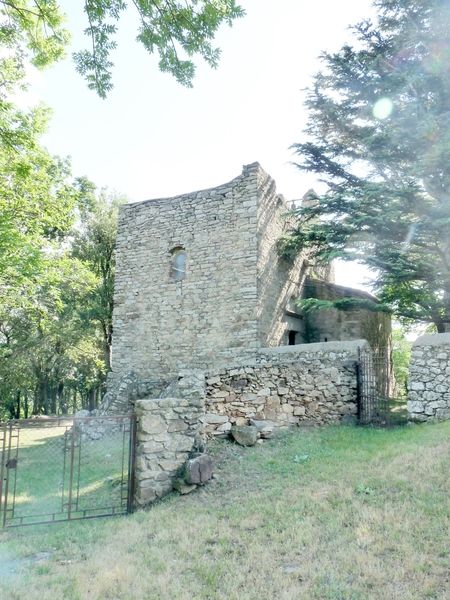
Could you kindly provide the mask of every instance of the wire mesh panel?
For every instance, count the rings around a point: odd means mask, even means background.
[[[0,514],[2,527],[120,514],[130,512],[132,507],[132,480],[134,444],[134,417],[127,415],[77,418],[40,418],[23,421],[15,421],[0,425]]]

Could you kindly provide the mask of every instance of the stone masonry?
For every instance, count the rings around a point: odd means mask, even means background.
[[[411,421],[422,421],[450,419],[450,333],[442,333],[444,334],[426,335],[418,338],[413,345],[408,386],[408,416]]]
[[[316,311],[312,311],[305,316],[305,328],[304,341],[310,343],[322,341],[360,339],[366,339],[373,350],[388,348],[391,343],[391,314],[359,307],[346,310],[338,310],[334,308]],[[334,300],[351,297],[370,302],[376,305],[380,302],[370,293],[307,277],[304,286],[303,298],[316,298],[322,300]]]
[[[356,363],[358,359],[358,349],[369,346],[364,340],[322,343],[262,349],[257,352],[253,360],[241,361],[228,368],[206,374],[205,433],[222,436],[227,435],[233,424],[247,424],[250,419],[269,420],[278,426],[333,423],[354,418],[357,411],[357,384]]]
[[[354,419],[357,411],[357,382],[356,365],[359,349],[368,347],[364,339],[346,342],[332,342],[261,349],[244,359],[237,352],[234,362],[230,366],[205,373],[198,371],[188,371],[180,374],[176,381],[167,387],[162,397],[134,400],[134,408],[137,418],[136,475],[135,501],[138,506],[144,506],[171,491],[179,482],[188,460],[203,444],[204,438],[213,436],[228,437],[234,425],[256,424],[264,428],[325,424]]]
[[[113,370],[109,377],[108,390],[116,390],[122,377],[133,370],[143,380],[176,376],[179,371],[188,368],[209,369],[226,362],[226,353],[286,344],[288,327],[285,317],[285,308],[292,297],[297,297],[305,274],[302,255],[291,264],[278,257],[277,240],[290,225],[286,217],[289,207],[281,196],[277,194],[274,180],[256,163],[244,167],[241,175],[229,183],[215,188],[165,199],[152,200],[122,206],[119,215],[116,257],[117,261],[113,321]],[[174,249],[186,252],[186,276],[180,280],[171,279],[171,259]]]
[[[199,440],[201,424],[200,418],[204,413],[203,399],[194,394],[189,398],[166,398],[137,400],[135,404],[137,419],[137,434],[135,484],[135,501],[138,506],[143,506],[161,497],[172,490],[174,482]]]
[[[278,192],[274,181],[257,162],[243,167],[242,174],[226,184],[213,188],[169,198],[124,205],[120,208],[116,252],[116,272],[113,323],[113,370],[108,376],[108,391],[101,408],[102,412],[117,412],[130,401],[143,396],[128,380],[130,374],[150,391],[161,383],[173,381],[183,369],[199,369],[205,372],[227,367],[239,356],[243,361],[261,348],[366,337],[362,323],[370,322],[366,310],[344,314],[332,310],[331,319],[323,313],[309,317],[299,313],[295,303],[306,292],[305,282],[320,281],[322,286],[314,286],[322,293],[325,285],[332,286],[332,269],[315,266],[304,252],[288,259],[279,255],[279,241],[297,221],[289,213],[290,206]],[[379,316],[375,312],[374,325],[378,327]],[[382,330],[389,336],[390,329],[386,327]],[[145,397],[160,395],[152,392]]]

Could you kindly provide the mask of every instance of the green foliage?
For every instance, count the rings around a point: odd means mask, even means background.
[[[190,87],[195,73],[195,67],[192,57],[199,55],[212,67],[216,67],[221,52],[210,43],[223,22],[231,26],[235,19],[242,16],[245,12],[232,0],[194,0],[179,2],[172,0],[137,0],[132,3],[138,14],[140,24],[137,39],[151,55],[156,50],[159,54],[159,68],[164,72],[170,72],[180,84]],[[101,97],[105,97],[112,87],[112,78],[111,71],[113,64],[110,59],[111,52],[116,48],[115,36],[122,13],[127,9],[126,3],[121,0],[86,0],[84,9],[90,23],[85,32],[91,39],[91,49],[79,52],[74,55],[78,71],[85,77],[90,88],[96,90]]]
[[[0,288],[20,285],[26,279],[29,283],[39,275],[52,244],[63,237],[71,228],[77,196],[76,190],[71,186],[69,166],[66,162],[52,156],[37,143],[44,128],[46,113],[42,108],[26,113],[4,106],[4,110],[0,114],[0,126],[4,134],[0,164]]]
[[[127,10],[136,10],[140,23],[137,39],[150,54],[158,52],[160,69],[173,75],[177,81],[190,88],[195,72],[194,56],[200,56],[212,67],[217,67],[220,51],[212,42],[220,26],[225,23],[231,26],[234,20],[244,15],[243,9],[233,0],[188,0],[181,2],[174,0],[134,0],[129,6],[122,0],[85,0],[84,9],[87,19],[85,33],[90,39],[89,47],[74,54],[76,69],[86,79],[88,86],[104,98],[112,88],[112,66],[111,54],[116,48],[115,36],[123,14]],[[23,70],[25,53],[24,48],[28,49],[28,54],[36,66],[44,67],[61,58],[69,39],[69,32],[63,27],[64,17],[59,3],[55,0],[0,0],[0,17],[5,17],[0,29],[0,46],[9,48],[12,53],[4,60],[0,71],[5,71],[8,60],[13,71],[17,69]]]
[[[94,316],[103,291],[101,274],[92,261],[71,252],[71,247],[78,238],[83,221],[85,232],[90,225],[88,216],[97,203],[92,184],[84,180],[72,181],[69,162],[50,155],[40,144],[40,138],[46,127],[48,111],[40,107],[27,112],[18,110],[7,97],[21,84],[19,67],[5,89],[0,91],[0,139],[2,151],[0,155],[0,418],[27,416],[31,414],[65,412],[88,406],[93,408],[99,397],[109,363],[105,363],[104,336],[101,324]],[[112,291],[112,282],[109,276],[108,289]],[[106,227],[114,229],[110,218]]]
[[[299,308],[306,314],[313,311],[318,310],[336,309],[344,311],[357,310],[368,310],[374,312],[385,312],[389,313],[390,309],[386,305],[372,301],[370,299],[351,297],[344,297],[333,300],[324,300],[313,298],[300,299],[296,303]]]
[[[406,339],[406,330],[402,327],[394,327],[392,334],[392,357],[394,374],[395,388],[395,393],[396,397],[405,397],[407,394],[407,383],[409,372],[409,368],[411,357],[411,350],[412,344]]]
[[[450,121],[448,109],[450,102],[450,64],[449,57],[450,5],[443,0],[377,0],[378,22],[364,21],[353,28],[355,44],[345,46],[337,53],[322,53],[323,70],[317,74],[308,95],[309,123],[306,131],[307,141],[293,145],[300,158],[299,168],[319,174],[329,189],[315,204],[300,209],[301,222],[288,238],[281,241],[281,252],[288,255],[307,247],[316,260],[326,262],[338,257],[366,264],[376,275],[374,284],[378,297],[397,314],[410,319],[433,322],[441,332],[450,324]]]
[[[90,294],[84,316],[89,322],[100,325],[103,338],[104,361],[107,371],[111,370],[112,321],[115,265],[115,249],[117,230],[117,218],[118,208],[125,200],[122,196],[109,195],[103,190],[98,197],[92,194],[89,206],[82,211],[83,221],[75,234],[72,252],[73,256],[81,260],[97,278],[97,282]]]
[[[2,60],[0,68],[2,74],[8,65],[10,75],[17,69],[23,72],[25,58],[29,56],[35,66],[42,68],[60,59],[64,54],[66,46],[70,38],[68,31],[64,28],[64,18],[56,0],[41,0],[37,1],[23,0],[0,0],[0,16],[1,20],[0,33],[0,46],[10,50]],[[24,53],[26,47],[29,54]]]

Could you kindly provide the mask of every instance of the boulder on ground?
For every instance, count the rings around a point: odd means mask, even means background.
[[[207,454],[203,454],[195,458],[188,460],[185,465],[184,472],[184,478],[186,483],[199,485],[203,484],[211,479],[213,475],[213,462],[211,457]]]
[[[261,438],[266,439],[272,437],[275,425],[272,421],[262,420],[250,419],[250,424],[256,427],[259,434]]]
[[[237,443],[243,446],[252,446],[256,443],[258,436],[258,432],[257,428],[253,425],[247,426],[233,426],[231,430],[231,434]]]

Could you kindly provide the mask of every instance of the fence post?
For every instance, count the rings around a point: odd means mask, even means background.
[[[127,513],[132,513],[134,510],[135,479],[136,438],[137,420],[136,415],[131,415],[130,418],[129,453],[128,478],[127,494]]]

